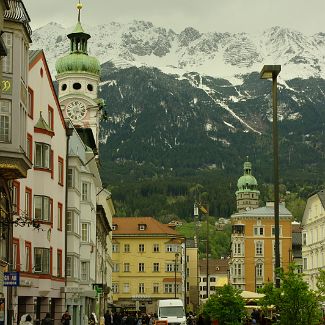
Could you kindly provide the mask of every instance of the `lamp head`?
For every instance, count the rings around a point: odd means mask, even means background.
[[[260,78],[263,79],[274,79],[277,77],[281,70],[281,65],[264,65],[260,73]]]

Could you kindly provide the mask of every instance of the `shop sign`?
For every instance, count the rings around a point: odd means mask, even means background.
[[[4,272],[4,281],[3,285],[6,286],[16,287],[20,285],[20,279],[19,272]]]
[[[76,287],[64,287],[64,293],[71,293],[78,294],[82,293],[83,289],[82,291],[82,288]]]
[[[149,296],[145,295],[135,295],[130,298],[134,301],[150,301],[153,299]]]

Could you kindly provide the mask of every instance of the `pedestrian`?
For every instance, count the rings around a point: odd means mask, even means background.
[[[94,313],[90,314],[88,321],[88,324],[91,325],[95,325],[95,319],[93,315],[93,314]]]
[[[24,325],[33,325],[32,321],[32,317],[28,314],[26,316]]]
[[[204,325],[205,323],[205,322],[204,318],[202,314],[199,314],[198,320],[197,321],[197,325]]]
[[[122,325],[126,325],[127,319],[127,313],[124,313],[121,319],[120,325],[121,324]]]
[[[23,314],[20,319],[19,324],[20,325],[25,325],[26,320],[26,316],[29,314]]]
[[[44,325],[53,325],[53,320],[51,318],[50,313],[46,313],[45,318],[43,319],[41,324]]]
[[[187,316],[187,325],[194,325],[194,316],[192,311],[190,311]]]
[[[121,325],[122,317],[121,313],[117,312],[115,312],[113,316],[113,325]]]
[[[107,310],[104,315],[105,323],[105,325],[113,325],[113,314]]]
[[[148,325],[154,325],[154,319],[152,315],[151,314],[147,315],[149,316],[149,321]]]
[[[98,324],[97,317],[95,313],[93,312],[92,312],[89,318],[88,323],[88,324],[93,325]]]
[[[62,316],[61,320],[61,324],[66,325],[70,325],[71,316],[70,315],[67,309],[64,314]]]
[[[260,313],[258,309],[253,309],[253,312],[251,314],[252,321],[256,320],[254,321],[256,322],[252,324],[259,324],[260,317]]]

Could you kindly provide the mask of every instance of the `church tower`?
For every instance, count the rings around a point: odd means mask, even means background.
[[[103,100],[98,97],[98,92],[100,77],[100,65],[98,59],[88,55],[87,46],[87,42],[91,35],[84,32],[80,19],[80,13],[83,5],[79,2],[77,6],[78,12],[78,21],[73,31],[66,36],[70,39],[70,53],[65,56],[58,59],[56,63],[56,68],[57,74],[56,78],[58,82],[58,97],[64,116],[70,118],[80,135],[89,138],[89,132],[91,129],[93,138],[98,150],[98,145],[99,123],[101,115],[101,110],[103,106]]]
[[[251,162],[247,161],[244,164],[244,175],[239,178],[237,184],[236,198],[237,204],[237,208],[238,212],[246,210],[254,209],[259,207],[259,196],[260,192],[258,190],[258,186],[257,182],[255,178],[252,174],[252,166]]]

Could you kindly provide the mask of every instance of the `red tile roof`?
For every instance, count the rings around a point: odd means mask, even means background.
[[[160,222],[152,217],[113,217],[112,223],[114,228],[116,224],[116,230],[113,230],[113,236],[116,235],[163,235],[182,236],[178,232],[169,227],[168,225],[160,223]],[[139,230],[139,225],[146,225],[145,230]]]
[[[227,273],[227,271],[229,267],[229,258],[224,258],[222,259],[209,259],[209,273],[212,274],[220,274]],[[199,267],[201,275],[206,273],[207,266],[206,259],[200,259],[199,262]]]

